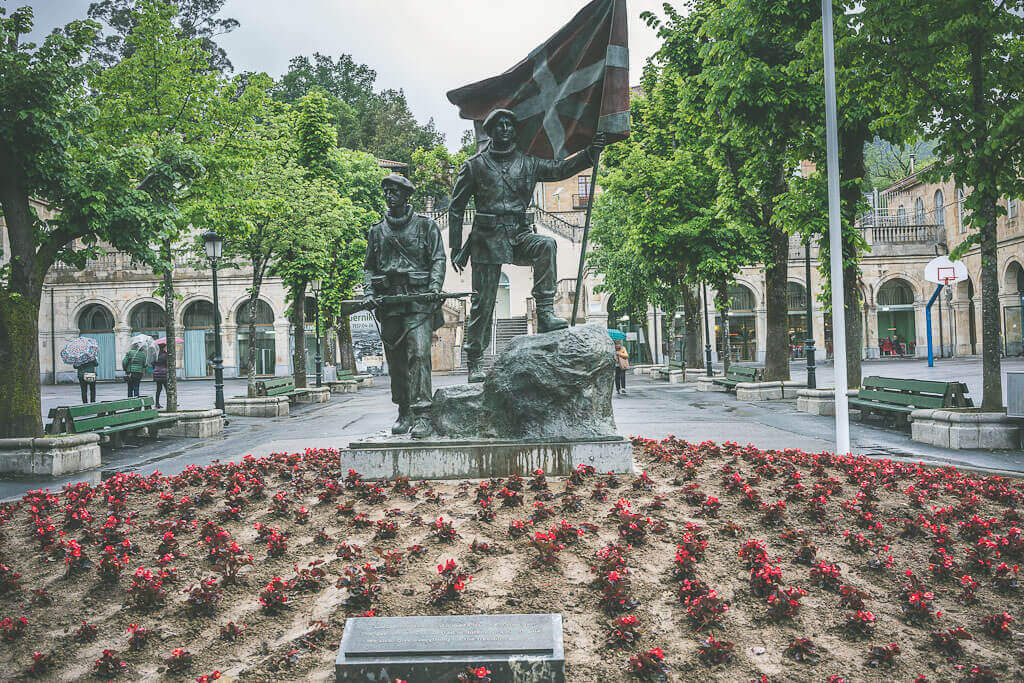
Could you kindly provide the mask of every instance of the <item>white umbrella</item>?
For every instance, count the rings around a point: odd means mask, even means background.
[[[146,360],[147,364],[152,364],[155,360],[158,354],[158,347],[154,340],[151,336],[143,334],[138,334],[130,338],[130,347],[133,349],[142,349],[146,351]]]

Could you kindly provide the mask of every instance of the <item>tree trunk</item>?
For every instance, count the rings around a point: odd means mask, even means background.
[[[635,314],[638,325],[638,332],[642,332],[644,339],[644,343],[641,348],[640,359],[641,363],[654,363],[652,340],[649,331],[648,320],[646,310],[638,310]],[[642,351],[646,347],[647,355],[646,361],[644,360]]]
[[[168,265],[162,274],[164,295],[165,315],[166,356],[167,366],[166,401],[166,408],[168,412],[174,412],[178,410],[176,377],[177,353],[175,314],[175,304],[173,278],[172,252],[170,240],[165,240],[162,246],[164,260]]]
[[[41,287],[36,287],[37,291],[34,296],[27,296],[20,291],[16,297],[6,292],[0,293],[0,366],[4,369],[0,374],[0,438],[33,437],[43,436],[40,397],[40,373],[38,351],[38,324]]]
[[[306,364],[304,303],[305,299],[306,283],[303,282],[293,288],[292,293],[292,324],[294,332],[293,370],[294,381],[296,388],[307,388]]]
[[[36,228],[21,174],[0,149],[0,203],[9,239],[10,258],[6,281],[0,281],[0,389],[0,438],[43,436],[40,397],[40,373],[38,351],[39,335],[38,331],[39,309],[43,282],[49,264],[41,265],[36,253]]]
[[[856,223],[857,207],[861,200],[861,189],[859,183],[867,174],[864,156],[864,146],[870,132],[864,128],[853,130],[843,137],[840,173],[840,187],[844,276],[844,301],[845,305],[847,382],[849,388],[859,388],[862,380],[863,334],[863,302],[860,297],[860,273]]]
[[[862,303],[860,299],[859,278],[859,267],[856,262],[847,262],[844,266],[844,290],[846,338],[846,365],[847,383],[849,388],[860,388],[862,375],[861,361],[862,357]]]
[[[998,281],[996,197],[986,193],[981,202],[982,223],[980,244],[981,258],[982,327],[983,393],[981,407],[983,411],[1002,411],[1004,406],[1002,392],[1001,369],[1000,316]]]
[[[248,304],[248,312],[249,316],[248,331],[249,346],[247,354],[247,361],[248,365],[247,376],[247,393],[248,397],[252,398],[256,396],[256,373],[255,366],[257,354],[257,350],[255,342],[256,336],[256,314],[258,295],[258,285],[254,284],[253,289],[250,294],[250,298]]]
[[[693,289],[688,285],[683,285],[681,289],[681,297],[684,313],[685,357],[685,368],[704,368],[703,354],[699,351],[702,345],[701,332],[701,320],[698,301]]]
[[[722,283],[720,286],[716,286],[717,292],[715,298],[716,308],[721,319],[721,336],[719,339],[720,347],[722,351],[720,359],[723,365],[723,375],[727,372],[731,363],[731,350],[729,342],[730,329],[728,316],[729,308],[728,289],[726,284]]]
[[[789,236],[782,228],[770,225],[767,227],[768,251],[765,266],[766,294],[765,299],[766,311],[765,360],[764,381],[785,381],[790,379],[790,354],[787,293],[788,278]]]
[[[354,372],[356,369],[356,364],[351,329],[351,324],[349,316],[340,316],[338,323],[337,332],[339,360],[338,364],[339,370],[349,370]]]

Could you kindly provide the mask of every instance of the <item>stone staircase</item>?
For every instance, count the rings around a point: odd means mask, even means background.
[[[492,332],[492,342],[490,348],[484,353],[481,362],[485,371],[490,369],[494,364],[498,356],[506,347],[512,339],[518,336],[528,334],[527,320],[525,316],[512,318],[495,320]],[[459,367],[456,372],[461,373],[467,371],[465,357],[461,354]]]

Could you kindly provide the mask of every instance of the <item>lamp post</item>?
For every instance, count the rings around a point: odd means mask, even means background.
[[[806,383],[808,389],[816,389],[815,344],[813,333],[813,309],[811,293],[811,262],[810,237],[808,236],[805,242],[806,315],[807,323],[805,351],[807,367],[807,376]]]
[[[215,388],[215,407],[223,412],[225,407],[224,403],[223,382],[222,350],[217,280],[217,274],[218,260],[222,257],[223,239],[211,229],[203,237],[206,255],[210,262],[212,271],[214,321],[215,343],[215,355],[213,361]]]
[[[706,374],[709,378],[713,375],[712,364],[712,355],[710,339],[710,332],[709,328],[706,283],[702,282],[702,289],[703,299],[702,303],[704,320],[705,342],[706,370]]]
[[[323,283],[318,278],[310,283],[313,291],[315,307],[314,315],[315,319],[315,336],[316,344],[315,369],[316,387],[322,387],[322,363],[320,333],[319,316],[319,298]]]

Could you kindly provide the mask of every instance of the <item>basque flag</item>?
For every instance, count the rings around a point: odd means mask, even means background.
[[[597,131],[605,131],[608,144],[628,137],[630,129],[626,0],[592,0],[573,19],[523,60],[504,73],[448,92],[447,98],[459,108],[460,117],[476,122],[478,140],[482,134],[480,124],[491,110],[504,107],[515,112],[519,120],[518,145],[523,151],[544,158],[561,160],[587,147]]]

